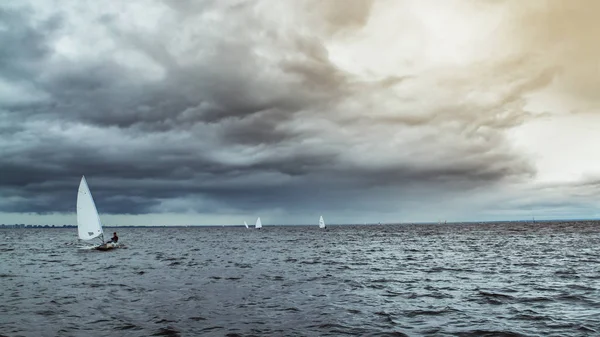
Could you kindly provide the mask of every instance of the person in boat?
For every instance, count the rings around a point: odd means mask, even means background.
[[[118,237],[116,231],[115,233],[114,231],[113,236],[110,241],[106,242],[109,243],[117,243],[118,241]]]

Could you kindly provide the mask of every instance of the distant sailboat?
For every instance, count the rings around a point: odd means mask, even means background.
[[[324,222],[324,220],[322,216],[320,216],[319,221],[319,228],[326,228],[326,226]]]
[[[101,239],[102,244],[96,247],[97,250],[109,250],[118,247],[118,243],[109,242],[105,244],[101,222],[90,190],[89,189],[87,182],[83,175],[78,189],[77,204],[77,213],[78,235],[81,240],[91,240],[98,237]]]
[[[262,224],[259,216],[256,221],[255,226],[256,229],[260,229],[262,228]]]
[[[245,228],[248,229],[249,227],[246,221],[244,221]]]

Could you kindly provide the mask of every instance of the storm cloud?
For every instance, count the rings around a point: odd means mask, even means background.
[[[0,4],[0,179],[0,212],[15,213],[73,212],[77,187],[82,174],[86,176],[100,212],[114,214],[199,213],[241,214],[274,213],[273,222],[303,222],[302,213],[327,212],[347,221],[349,212],[402,214],[402,218],[427,219],[429,207],[439,206],[440,215],[468,219],[480,192],[488,195],[533,182],[540,167],[510,140],[510,131],[548,115],[531,108],[532,98],[554,86],[583,100],[597,82],[580,79],[591,61],[574,51],[566,52],[567,45],[579,52],[591,45],[569,15],[580,17],[593,26],[583,3],[533,2],[524,7],[512,1],[458,1],[443,5],[411,1],[131,1],[114,3],[108,6],[92,1],[23,2]],[[574,56],[581,65],[575,70],[563,67]],[[562,6],[574,7],[565,15]],[[480,210],[491,206],[478,204]]]

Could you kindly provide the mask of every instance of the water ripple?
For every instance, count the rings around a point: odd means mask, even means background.
[[[260,231],[237,228],[122,228],[119,235],[129,248],[107,253],[80,249],[75,241],[76,231],[69,229],[3,230],[6,238],[0,245],[0,332],[5,335],[105,336],[108,331],[122,331],[129,336],[182,336],[186,335],[249,336],[598,336],[600,332],[600,266],[600,226],[593,222],[560,223],[370,226],[330,226],[326,232],[313,227],[265,227]],[[66,237],[73,237],[73,242],[55,245]]]

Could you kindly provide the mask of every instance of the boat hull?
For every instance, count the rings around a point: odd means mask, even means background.
[[[114,249],[119,248],[120,245],[117,243],[106,243],[99,246],[95,247],[96,250],[105,251],[111,250]]]

